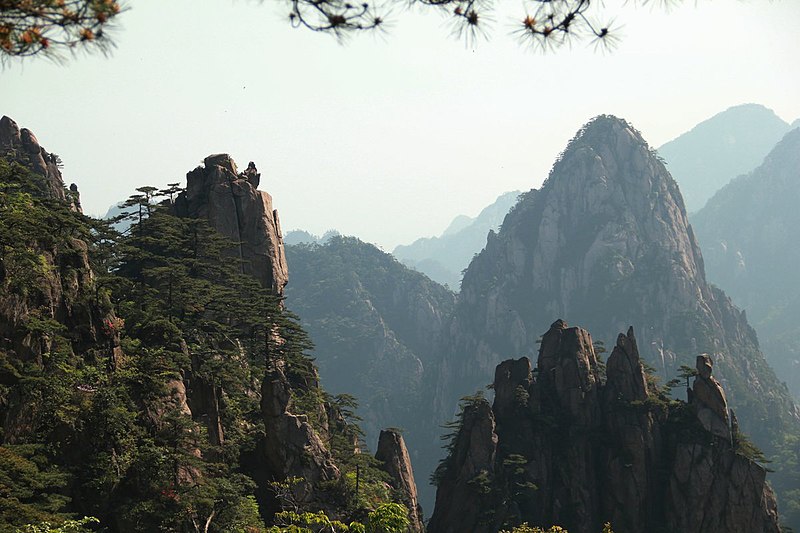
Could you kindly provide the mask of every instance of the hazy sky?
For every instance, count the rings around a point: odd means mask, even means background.
[[[729,106],[750,102],[765,104],[788,122],[800,117],[800,74],[797,63],[800,4],[797,0],[688,0],[672,10],[606,6],[621,30],[622,42],[610,53],[597,52],[583,42],[544,55],[530,51],[511,35],[511,16],[525,13],[521,2],[503,2],[504,13],[496,13],[491,38],[473,48],[450,36],[447,20],[436,12],[396,10],[388,36],[357,36],[342,47],[329,36],[290,28],[282,2],[238,0],[133,0],[116,33],[118,46],[111,56],[81,55],[61,66],[38,58],[0,70],[0,111],[34,132],[44,147],[62,156],[66,182],[78,182],[86,212],[98,215],[139,186],[179,181],[209,153],[230,152],[242,168],[252,159],[262,173],[261,187],[272,194],[285,230],[303,228],[320,234],[331,227],[391,250],[395,245],[441,232],[456,214],[474,215],[502,192],[539,186],[556,156],[582,124],[596,114],[612,113],[631,121],[656,147]]]

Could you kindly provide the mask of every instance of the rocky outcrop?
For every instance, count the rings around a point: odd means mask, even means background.
[[[480,398],[463,406],[458,431],[451,443],[452,447],[445,461],[436,496],[436,504],[427,531],[432,532],[452,533],[488,531],[485,526],[486,516],[492,514],[492,500],[487,498],[487,483],[494,477],[498,442],[498,436],[495,430],[495,418],[490,405],[487,400]]]
[[[698,373],[691,391],[690,402],[695,408],[697,416],[705,429],[713,434],[723,438],[730,438],[730,433],[727,401],[721,385],[711,374],[713,365],[711,358],[705,354],[697,356],[696,369]]]
[[[729,434],[722,437],[705,429],[696,397],[690,405],[669,402],[649,387],[632,328],[619,336],[607,364],[605,379],[589,332],[557,320],[543,336],[536,367],[532,369],[528,358],[504,361],[497,368],[493,386],[497,394],[491,410],[485,400],[475,401],[465,409],[440,477],[436,507],[428,529],[431,533],[492,532],[524,522],[547,527],[556,523],[575,533],[597,533],[609,521],[617,533],[644,533],[663,529],[685,533],[779,532],[775,498],[765,481],[765,469],[736,451]],[[695,389],[714,379],[700,374],[694,384]],[[706,375],[706,360],[698,357],[698,365]]]
[[[339,479],[339,472],[322,440],[304,415],[296,415],[290,412],[291,386],[280,367],[273,367],[267,371],[262,383],[261,394],[261,407],[266,429],[265,437],[263,443],[262,459],[266,465],[267,477],[274,480],[282,480],[293,477],[302,478],[302,500],[308,501],[312,498],[313,485],[318,482]]]
[[[207,219],[215,230],[239,245],[230,253],[242,261],[242,272],[253,276],[276,295],[281,295],[288,280],[288,272],[277,210],[273,209],[272,198],[268,193],[257,189],[261,177],[252,161],[244,172],[240,173],[231,157],[225,153],[205,157],[204,165],[188,173],[186,190],[176,198],[175,209],[179,216]]]
[[[288,279],[288,271],[277,210],[273,209],[272,198],[268,193],[257,189],[261,177],[252,161],[243,172],[238,172],[235,162],[226,153],[206,157],[203,165],[188,173],[186,189],[175,199],[174,210],[178,216],[205,219],[215,229],[236,244],[229,253],[241,261],[242,273],[251,275],[275,296],[282,296]],[[293,413],[291,403],[292,391],[307,384],[292,384],[284,372],[284,362],[276,361],[267,371],[261,384],[261,409],[265,427],[265,435],[260,447],[259,458],[255,460],[259,478],[264,482],[282,481],[288,478],[303,478],[303,483],[297,488],[300,501],[311,502],[315,483],[336,480],[340,474],[324,441],[325,436],[318,433],[305,416]],[[211,442],[218,445],[225,437],[219,417],[220,388],[195,377],[191,381],[190,402],[196,406],[194,416],[206,420]],[[276,335],[272,342],[285,342]],[[325,418],[324,407],[320,405],[321,416]]]
[[[409,510],[409,518],[410,522],[409,531],[413,533],[420,533],[424,530],[422,509],[418,502],[417,495],[417,489],[414,477],[410,458],[402,434],[396,430],[388,429],[381,431],[375,456],[377,460],[381,462],[381,468],[389,474],[392,486],[401,496],[402,502]]]
[[[706,282],[702,255],[687,217],[678,186],[655,153],[631,125],[616,117],[600,116],[582,128],[556,162],[542,189],[523,194],[497,233],[490,233],[484,250],[469,264],[446,342],[433,402],[439,425],[450,417],[458,398],[484,386],[497,364],[510,355],[532,357],[540,334],[556,315],[587,326],[598,342],[611,343],[624,328],[634,325],[642,358],[655,368],[665,381],[677,375],[680,365],[693,365],[698,354],[707,353],[715,360],[715,376],[725,388],[729,405],[736,409],[743,429],[753,433],[759,444],[769,450],[773,437],[798,426],[797,409],[759,350],[757,339],[743,312],[734,307],[726,295]],[[573,386],[584,395],[594,394],[583,370],[575,370]],[[567,402],[578,407],[580,396],[576,391]]]
[[[4,115],[0,120],[0,156],[5,157],[20,164],[45,178],[44,186],[41,193],[47,197],[69,202],[76,210],[80,210],[80,204],[77,185],[71,184],[68,195],[59,168],[60,159],[56,154],[48,153],[39,143],[35,135],[29,130],[25,128],[20,129],[14,120]]]

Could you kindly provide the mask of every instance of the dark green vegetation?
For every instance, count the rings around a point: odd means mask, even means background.
[[[128,202],[132,228],[123,236],[74,209],[77,196],[27,168],[26,153],[11,151],[0,159],[0,415],[0,531],[14,531],[26,524],[59,523],[81,516],[98,516],[102,531],[188,531],[263,532],[266,525],[292,522],[281,511],[303,513],[323,508],[331,519],[366,522],[369,531],[395,531],[396,508],[383,506],[394,498],[383,474],[368,454],[356,454],[360,431],[348,414],[354,405],[352,398],[328,396],[319,386],[307,335],[277,297],[246,274],[230,251],[236,247],[202,220],[173,216],[171,202],[180,191],[144,187]],[[261,401],[262,380],[271,367],[285,374],[291,412],[304,416],[324,440],[339,476],[304,487],[304,497],[281,498],[280,479],[273,478],[264,463],[262,448],[266,430]],[[355,490],[356,468],[359,473],[359,491]]]
[[[455,291],[459,289],[462,273],[472,259],[486,244],[486,236],[490,230],[497,230],[511,207],[516,203],[520,191],[513,191],[501,195],[490,205],[483,209],[477,217],[471,218],[462,215],[455,218],[444,232],[439,237],[421,238],[408,245],[397,246],[392,254],[406,265],[422,272],[435,281]]]
[[[692,130],[661,146],[658,151],[667,163],[670,172],[680,186],[688,213],[694,213],[704,206],[714,193],[735,177],[750,171],[760,164],[765,156],[790,129],[790,125],[777,116],[773,111],[757,104],[745,104],[728,109],[697,125]]]

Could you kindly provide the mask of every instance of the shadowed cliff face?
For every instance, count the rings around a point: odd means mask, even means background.
[[[235,252],[243,262],[243,273],[252,275],[276,295],[281,295],[288,280],[288,272],[277,210],[273,209],[271,196],[266,192],[258,190],[260,176],[252,162],[246,171],[239,173],[235,164],[228,154],[207,156],[203,165],[188,173],[186,190],[176,199],[176,211],[179,216],[207,219],[211,225],[224,236],[241,245]]]
[[[684,533],[779,532],[775,498],[765,481],[765,469],[738,453],[725,412],[712,409],[698,397],[701,388],[711,391],[705,398],[725,396],[711,374],[708,358],[698,358],[693,400],[688,404],[679,401],[669,405],[648,383],[632,328],[619,335],[604,376],[588,332],[580,328],[570,328],[560,319],[543,336],[536,368],[532,369],[528,359],[508,360],[497,366],[494,383],[495,399],[491,408],[486,400],[473,400],[465,409],[437,493],[436,507],[428,529],[433,533],[470,531],[487,533],[526,521],[533,525],[559,524],[576,533],[597,533],[607,521],[620,533],[641,533],[657,531],[680,531]],[[713,418],[713,428],[724,425],[725,433],[718,436],[705,425]]]
[[[316,358],[323,385],[332,394],[348,393],[357,397],[367,442],[377,441],[381,428],[388,426],[405,428],[404,435],[413,452],[419,441],[420,398],[426,389],[423,379],[439,358],[437,346],[455,302],[455,295],[419,273],[406,268],[391,256],[368,244],[354,238],[332,237],[323,245],[288,245],[287,252],[292,270],[292,281],[286,288],[286,305],[297,313],[314,341]]]
[[[387,429],[380,432],[375,458],[382,463],[381,468],[390,475],[392,487],[401,494],[402,502],[409,511],[410,531],[415,533],[424,531],[422,510],[417,499],[417,489],[408,452],[402,435],[396,430]]]
[[[702,259],[676,183],[637,131],[622,119],[601,115],[582,128],[558,160],[541,190],[525,193],[506,218],[499,233],[489,235],[486,249],[473,260],[465,275],[439,378],[435,407],[442,421],[448,418],[458,398],[484,386],[495,365],[508,356],[529,356],[535,352],[537,337],[554,315],[587,325],[598,341],[611,342],[618,332],[632,323],[639,335],[642,357],[667,378],[674,377],[680,364],[692,364],[699,353],[710,353],[717,363],[715,371],[745,427],[754,430],[758,420],[760,438],[778,434],[785,424],[797,424],[796,409],[759,351],[756,337],[743,315],[722,292],[706,284]]]

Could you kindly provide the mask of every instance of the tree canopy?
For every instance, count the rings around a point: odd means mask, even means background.
[[[114,43],[107,34],[118,16],[126,10],[125,4],[117,0],[0,0],[0,60],[38,55],[58,57],[65,51],[88,49],[106,50]],[[488,34],[488,23],[499,2],[495,0],[388,0],[384,2],[340,0],[284,0],[288,13],[288,18],[293,27],[331,34],[340,40],[356,33],[383,30],[388,20],[396,18],[389,13],[409,5],[443,12],[451,18],[455,35],[471,40],[478,36]],[[522,43],[542,48],[561,45],[573,39],[587,39],[606,44],[611,43],[616,37],[608,21],[601,18],[602,2],[598,0],[522,0],[523,7],[517,15],[514,32]],[[632,4],[647,4],[654,0],[633,0]]]
[[[32,56],[43,53],[58,54],[61,50],[68,49],[74,50],[87,46],[105,49],[111,44],[106,30],[123,10],[122,4],[115,0],[0,0],[0,58]]]

